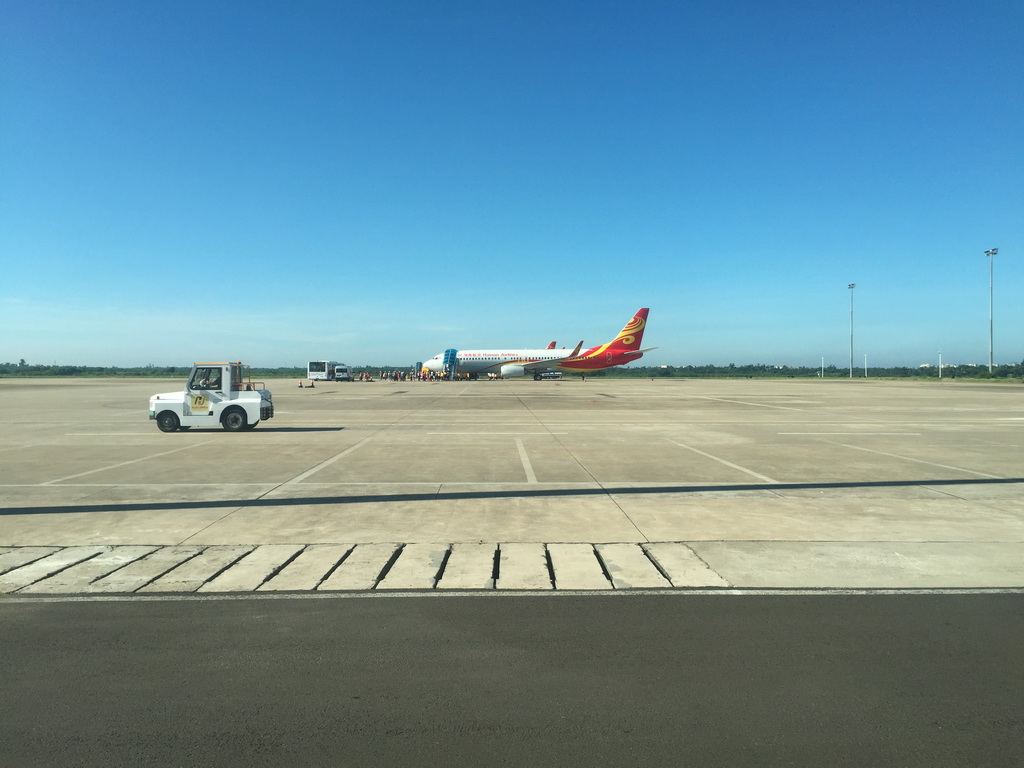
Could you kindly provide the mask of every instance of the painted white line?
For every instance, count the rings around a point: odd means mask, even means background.
[[[515,440],[521,461],[527,478],[527,483],[534,484],[538,482],[522,440],[519,437]]]
[[[253,592],[243,593],[153,595],[147,594],[109,595],[33,596],[8,595],[0,596],[0,604],[19,604],[94,602],[191,602],[259,600],[378,599],[407,599],[411,598],[442,599],[450,597],[482,597],[493,598],[524,597],[560,599],[586,597],[624,598],[634,596],[654,597],[695,596],[848,596],[1024,594],[1023,587],[967,588],[691,588],[634,589],[590,591],[584,590],[577,591],[494,589],[471,590],[375,591],[300,592],[283,594]]]
[[[875,432],[779,432],[778,435],[824,436],[845,436],[849,437],[870,436],[920,436],[922,433],[897,433]]]
[[[744,401],[723,398],[703,396],[695,396],[696,399],[708,400],[750,406],[800,412],[804,412],[809,409],[803,408],[794,408],[790,407]]]
[[[745,473],[768,483],[777,484],[781,482],[718,457],[674,440],[667,441],[681,447],[718,462],[724,465]]]
[[[840,443],[835,441],[824,441],[837,445],[848,448],[877,454],[906,461],[918,463],[926,465],[980,476],[995,479],[1005,479],[1004,477],[997,475],[990,474],[967,469],[909,457],[868,448]]]
[[[47,481],[39,484],[41,486],[49,486],[63,481],[129,465],[155,458],[193,449],[198,446],[210,443],[211,441],[207,440],[199,443],[195,443],[176,449],[146,456],[91,470]]]
[[[332,457],[283,483],[277,487],[282,487],[299,483],[310,476],[329,466],[353,452],[370,440],[372,436],[369,436]]]
[[[430,432],[429,435],[445,435],[450,436],[454,435],[463,436],[498,436],[521,435],[566,435],[570,433],[566,432],[472,432],[466,431],[464,432]]]

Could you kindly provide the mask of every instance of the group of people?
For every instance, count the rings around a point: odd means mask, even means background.
[[[446,374],[426,370],[414,371],[399,371],[379,371],[378,376],[380,381],[390,381],[401,382],[414,381],[429,382],[447,380]],[[365,380],[369,381],[373,379],[366,373],[367,378]]]
[[[404,382],[413,381],[431,382],[445,380],[447,378],[444,374],[430,371],[403,371],[395,370],[389,371],[379,370],[377,380],[382,381]],[[359,372],[355,374],[355,381],[368,382],[375,380],[370,372]],[[314,386],[312,380],[308,385],[304,385],[300,379],[299,387]],[[496,374],[488,374],[488,378],[501,378]]]
[[[391,371],[379,371],[378,376],[379,380],[386,381],[404,382],[413,378],[414,374],[411,372],[393,370]],[[368,377],[367,380],[371,380]]]

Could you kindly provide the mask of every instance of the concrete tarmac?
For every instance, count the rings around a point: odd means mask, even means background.
[[[147,417],[148,396],[181,387],[181,380],[0,379],[0,594],[374,590],[857,589],[1014,589],[1024,587],[1024,388],[1014,385],[943,382],[760,380],[590,380],[323,383],[301,390],[294,380],[271,382],[277,416],[248,433],[201,429],[164,435]]]

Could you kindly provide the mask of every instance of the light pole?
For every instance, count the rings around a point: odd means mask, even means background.
[[[993,371],[993,269],[994,257],[998,252],[998,248],[993,248],[985,251],[985,255],[989,257],[990,265],[989,308],[989,345],[988,368],[990,375]]]
[[[850,292],[850,345],[849,368],[849,378],[853,379],[853,360],[854,338],[854,292],[855,284],[851,282],[848,286]]]

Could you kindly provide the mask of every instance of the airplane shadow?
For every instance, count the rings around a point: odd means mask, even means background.
[[[514,498],[546,498],[624,495],[657,495],[720,492],[850,489],[921,487],[1004,485],[1024,482],[1024,478],[987,478],[981,479],[806,483],[750,484],[683,486],[524,489],[520,490],[470,491],[278,498],[232,499],[197,501],[133,503],[128,502],[81,505],[11,507],[0,509],[0,516],[44,514],[76,514],[96,512],[182,510],[234,507],[291,507],[344,504],[451,501]]]

